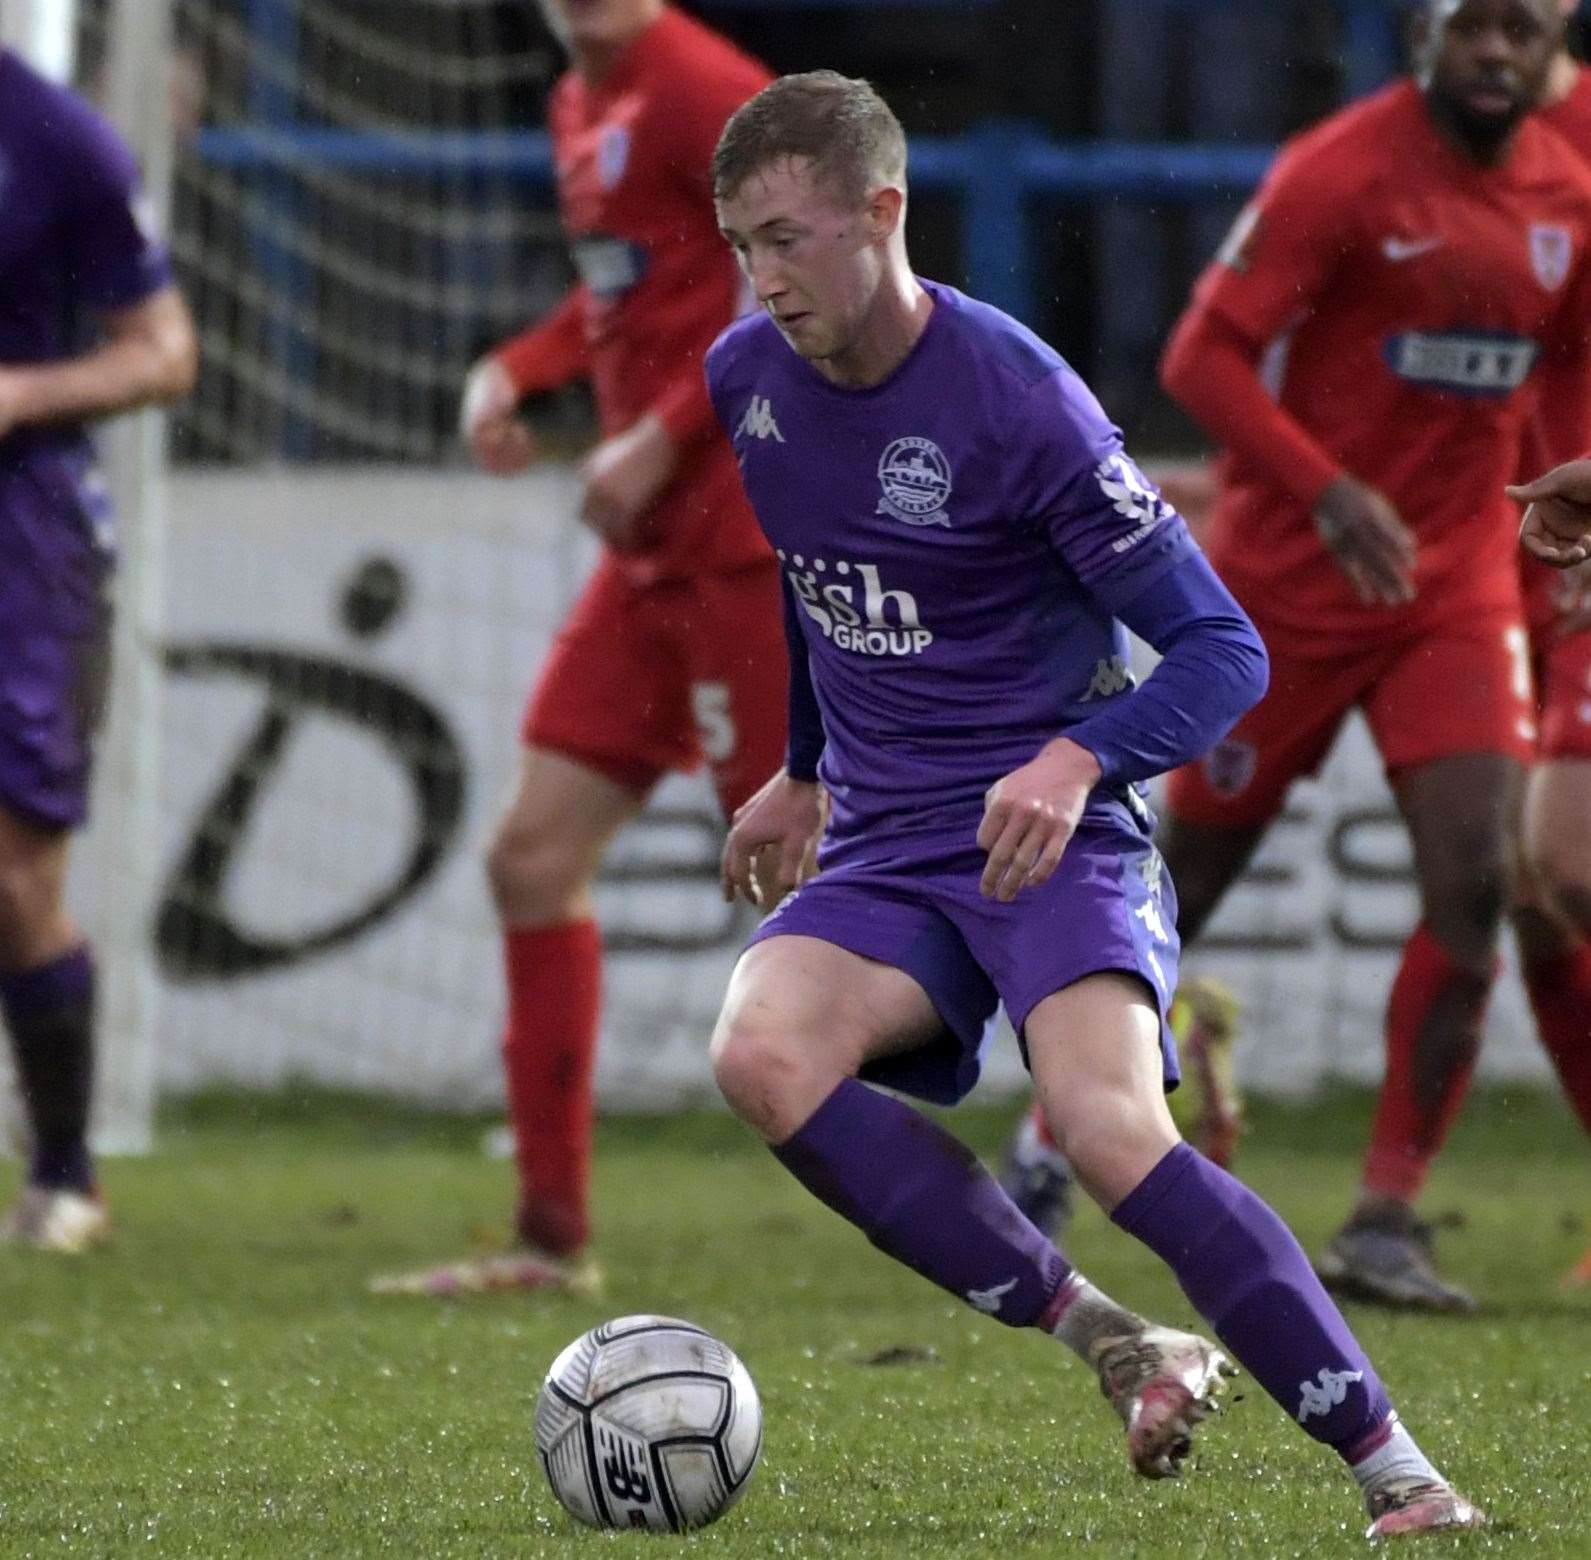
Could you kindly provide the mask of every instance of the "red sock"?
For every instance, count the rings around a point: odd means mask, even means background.
[[[1558,958],[1525,962],[1522,972],[1542,1044],[1551,1058],[1565,1093],[1585,1129],[1591,1133],[1591,943],[1582,941],[1570,952]]]
[[[525,1241],[560,1256],[582,1248],[589,1234],[588,1198],[593,1118],[592,1083],[600,1007],[601,938],[597,923],[590,919],[547,927],[504,929],[508,1010],[503,1045],[510,1119],[514,1137],[519,1183],[518,1232]]]
[[[1365,1192],[1412,1201],[1418,1193],[1469,1088],[1487,1004],[1496,972],[1480,975],[1458,964],[1422,923],[1409,940],[1390,995],[1386,1024],[1386,1070],[1378,1101],[1363,1178]]]

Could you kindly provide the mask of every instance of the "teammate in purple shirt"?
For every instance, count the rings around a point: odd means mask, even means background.
[[[1177,1076],[1164,1013],[1176,979],[1176,898],[1155,851],[1137,784],[1206,750],[1264,690],[1267,661],[1253,629],[1080,381],[1042,341],[997,311],[912,275],[904,244],[905,144],[898,121],[867,84],[824,72],[778,80],[729,120],[713,167],[720,226],[741,260],[762,311],[729,328],[708,355],[708,382],[758,516],[784,567],[793,654],[788,764],[737,815],[724,856],[726,890],[750,893],[752,859],[774,851],[789,883],[820,824],[820,785],[833,800],[815,875],[768,916],[737,967],[712,1044],[716,1079],[729,1102],[800,1181],[885,1251],[1004,1324],[1044,1328],[1101,1368],[1102,1384],[1126,1420],[1134,1465],[1152,1476],[1175,1471],[1219,1384],[1226,1356],[1203,1339],[1146,1324],[1088,1284],[952,1136],[863,1078],[946,1103],[970,1089],[998,1002],[1017,1028],[1051,1127],[1088,1192],[1168,1264],[1223,1343],[1304,1429],[1342,1455],[1364,1491],[1375,1535],[1479,1524],[1481,1515],[1436,1472],[1399,1421],[1374,1370],[1289,1231],[1261,1199],[1180,1141],[1163,1097]],[[1126,665],[1126,627],[1162,652],[1158,669],[1137,688]]]
[[[78,1251],[100,1240],[106,1228],[86,1139],[92,1075],[94,969],[90,949],[63,905],[69,834],[85,817],[92,741],[108,670],[109,580],[113,561],[111,515],[84,424],[106,414],[183,395],[191,388],[197,363],[194,333],[163,248],[150,236],[132,157],[106,121],[77,96],[44,80],[13,54],[0,51],[0,1013],[11,1038],[33,1141],[27,1185],[3,1235],[51,1250]],[[96,345],[81,347],[83,323],[97,321]]]

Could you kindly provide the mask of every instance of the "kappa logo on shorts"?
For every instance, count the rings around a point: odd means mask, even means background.
[[[1200,763],[1210,787],[1221,796],[1236,796],[1246,789],[1253,779],[1257,770],[1257,751],[1252,743],[1229,738],[1216,744]]]
[[[944,507],[950,496],[953,484],[949,463],[937,444],[927,438],[908,436],[891,441],[881,456],[877,475],[884,493],[874,513],[885,513],[909,525],[923,527],[936,525],[950,528],[950,521]]]

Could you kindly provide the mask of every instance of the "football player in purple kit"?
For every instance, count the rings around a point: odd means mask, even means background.
[[[3,1236],[53,1251],[79,1252],[104,1238],[106,1221],[86,1140],[93,1065],[94,964],[90,950],[63,903],[69,836],[85,817],[93,735],[108,672],[109,580],[113,562],[110,510],[83,425],[94,418],[187,394],[196,374],[196,338],[164,250],[148,233],[133,158],[107,122],[76,95],[43,79],[15,54],[0,51],[0,1012],[10,1036],[33,1143],[26,1185]],[[98,322],[97,344],[82,347],[76,323],[87,315]]]
[[[1020,1035],[1050,1125],[1087,1191],[1166,1263],[1227,1348],[1306,1431],[1341,1454],[1363,1489],[1375,1536],[1477,1525],[1484,1519],[1423,1456],[1292,1234],[1260,1198],[1180,1141],[1163,1096],[1177,1074],[1165,1016],[1177,969],[1175,894],[1155,852],[1138,783],[1207,749],[1265,689],[1267,660],[1255,632],[1080,381],[1046,344],[1000,312],[912,274],[905,247],[905,141],[897,120],[868,84],[823,72],[779,79],[731,117],[714,158],[719,223],[749,277],[761,309],[723,334],[707,357],[708,382],[756,513],[784,568],[792,657],[788,764],[738,813],[724,854],[725,891],[750,893],[753,858],[775,853],[788,883],[819,824],[819,784],[832,799],[815,875],[764,920],[736,969],[713,1040],[714,1073],[727,1100],[801,1182],[884,1251],[1004,1324],[1044,1329],[1101,1369],[1101,1383],[1126,1420],[1134,1465],[1151,1476],[1175,1471],[1227,1363],[1211,1343],[1142,1322],[1086,1282],[954,1137],[871,1082],[948,1104],[972,1087],[998,1002]],[[1157,670],[1137,687],[1127,667],[1125,624],[1162,652]]]

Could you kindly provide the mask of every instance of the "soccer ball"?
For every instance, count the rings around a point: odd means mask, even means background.
[[[573,1516],[592,1527],[683,1532],[712,1523],[739,1500],[760,1457],[762,1415],[757,1391],[744,1365],[727,1345],[688,1322],[655,1315],[635,1315],[611,1320],[582,1335],[559,1354],[548,1371],[535,1411],[535,1442],[554,1495]]]

